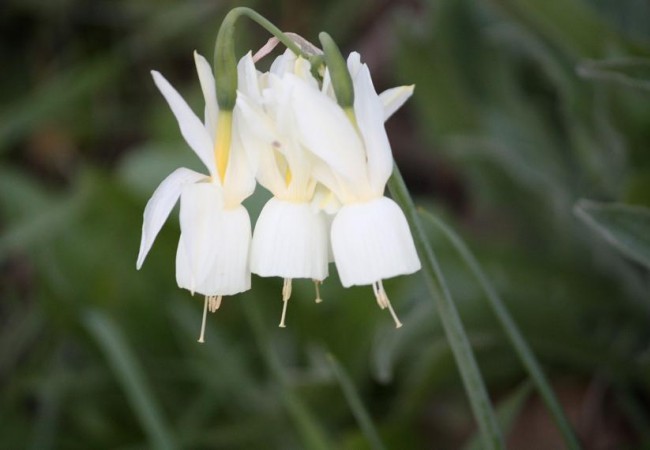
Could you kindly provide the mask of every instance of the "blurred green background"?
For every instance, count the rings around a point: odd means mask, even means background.
[[[342,289],[334,273],[321,288],[325,302],[316,306],[311,282],[295,282],[286,329],[277,329],[281,306],[281,280],[254,278],[251,292],[228,299],[209,320],[206,345],[197,344],[203,300],[175,286],[174,258],[179,232],[176,213],[162,230],[141,272],[135,270],[143,207],[158,183],[177,166],[198,167],[198,160],[183,142],[171,112],[152,83],[148,70],[159,69],[199,113],[203,107],[191,53],[195,49],[210,58],[220,19],[236,3],[158,0],[4,0],[0,12],[2,68],[0,72],[0,449],[278,448],[370,449],[342,389],[353,383],[388,449],[458,449],[470,444],[476,428],[448,345],[420,274],[388,281],[386,287],[405,327],[396,331],[388,314],[379,310],[369,288]],[[614,246],[586,219],[601,203],[578,203],[581,199],[637,205],[631,210],[645,215],[650,204],[650,3],[643,0],[325,0],[247,2],[279,26],[314,41],[321,30],[329,31],[345,51],[358,50],[371,68],[379,91],[398,84],[417,84],[413,99],[387,124],[394,154],[416,201],[446,221],[467,240],[542,363],[586,449],[650,449],[650,276],[648,245],[648,227],[639,227],[630,251]],[[452,290],[494,402],[500,405],[510,449],[562,449],[563,444],[470,273],[445,238],[432,226],[429,236]],[[269,36],[244,20],[238,29],[240,52],[263,45]],[[268,195],[260,187],[247,204],[254,218]]]

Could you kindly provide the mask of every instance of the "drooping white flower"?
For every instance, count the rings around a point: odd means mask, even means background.
[[[320,299],[318,287],[328,274],[329,225],[322,211],[311,206],[317,182],[312,175],[313,156],[303,149],[296,133],[296,121],[291,105],[291,94],[295,77],[316,89],[318,84],[311,74],[309,63],[288,51],[275,60],[269,73],[259,76],[259,86],[252,83],[243,86],[238,95],[238,105],[248,127],[242,131],[243,142],[256,168],[257,181],[274,195],[262,209],[255,227],[251,250],[251,272],[264,277],[277,276],[285,279],[282,293],[283,307],[280,328],[285,326],[286,307],[290,296],[292,279],[305,278],[314,280],[317,293],[317,303]],[[252,59],[248,59],[247,80],[253,80],[257,75]]]
[[[152,71],[154,82],[166,100],[178,122],[180,130],[186,142],[202,161],[208,171],[206,175],[184,168],[177,169],[159,185],[145,208],[141,243],[137,263],[140,268],[158,233],[179,198],[181,231],[176,260],[176,277],[179,287],[205,295],[204,318],[199,342],[203,341],[206,310],[217,310],[223,295],[233,295],[250,289],[249,251],[251,236],[250,218],[241,202],[253,193],[255,180],[241,143],[238,130],[241,120],[237,111],[219,111],[216,97],[214,76],[207,60],[195,52],[194,57],[205,102],[205,117],[203,123],[194,113],[178,93],[160,73]]]
[[[361,63],[358,53],[352,53],[348,59],[348,69],[352,77],[355,97],[353,111],[345,111],[336,103],[327,72],[321,91],[317,90],[305,83],[296,82],[293,91],[292,102],[301,143],[321,162],[314,165],[313,176],[334,193],[342,205],[332,223],[331,240],[334,258],[342,284],[346,287],[354,285],[372,285],[379,306],[390,310],[397,327],[401,325],[391,306],[382,284],[383,279],[412,273],[420,269],[420,263],[405,216],[395,201],[384,196],[385,187],[393,168],[393,158],[384,125],[385,120],[409,98],[413,87],[394,88],[379,95],[375,91],[367,65]]]

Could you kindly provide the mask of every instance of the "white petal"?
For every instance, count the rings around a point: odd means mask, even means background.
[[[355,98],[354,103],[355,114],[359,128],[364,140],[367,159],[369,181],[375,195],[383,195],[386,183],[392,172],[393,166],[393,157],[384,124],[383,106],[374,88],[367,65],[363,64],[359,69],[354,81]]]
[[[156,85],[165,98],[178,122],[181,133],[186,141],[209,170],[210,174],[214,174],[217,171],[212,153],[213,142],[204,125],[198,118],[178,93],[159,72],[151,71],[153,78]]]
[[[348,57],[347,62],[348,70],[353,80],[362,66],[359,52],[351,52]]]
[[[191,262],[185,248],[185,241],[183,235],[181,234],[177,248],[176,259],[176,280],[179,287],[190,290],[193,294],[195,293],[194,289],[196,286],[196,281],[194,278],[192,271]]]
[[[316,89],[319,89],[319,85],[317,80],[314,77],[311,72],[311,66],[308,60],[301,58],[297,58],[294,64],[292,73],[297,76],[309,85]]]
[[[261,106],[256,104],[246,94],[238,93],[237,105],[235,114],[239,117],[236,130],[239,135],[252,171],[261,185],[272,192],[282,190],[285,186],[284,178],[278,171],[273,151],[274,142],[280,143],[275,127],[271,119],[264,111]]]
[[[137,269],[140,269],[156,237],[177,201],[184,186],[188,184],[195,183],[207,177],[206,176],[185,168],[179,168],[162,181],[155,191],[145,207],[143,218],[142,234],[139,253],[137,260]]]
[[[198,183],[184,187],[181,194],[180,213],[181,232],[183,241],[183,247],[189,267],[191,285],[180,285],[194,292],[199,290],[200,283],[207,277],[207,272],[214,257],[215,239],[218,234],[223,208],[223,201],[221,187],[214,183]]]
[[[270,73],[280,76],[293,70],[293,65],[296,59],[296,55],[290,50],[286,49],[284,53],[276,58],[271,65],[270,69]]]
[[[324,161],[346,181],[355,185],[365,185],[367,181],[365,166],[365,157],[363,145],[352,124],[339,105],[318,90],[313,89],[298,79],[294,84],[292,100],[301,141],[309,151]]]
[[[323,79],[321,90],[324,94],[333,99],[336,99],[333,87],[331,80],[331,76],[330,73],[328,69],[326,69],[324,74]]]
[[[379,96],[384,109],[384,121],[388,120],[413,94],[414,89],[414,85],[410,85],[408,86],[400,86],[389,89],[381,93]]]
[[[250,264],[251,225],[249,216],[243,205],[236,208],[224,210],[218,228],[213,231],[213,238],[211,242],[212,261],[207,271],[207,276],[200,281],[197,287],[197,291],[205,295],[232,295],[249,290],[251,285]]]
[[[252,194],[255,188],[255,174],[246,154],[241,137],[241,127],[240,123],[242,119],[239,112],[236,109],[233,118],[233,125],[231,145],[226,173],[223,185],[224,200],[226,208],[232,208],[241,204],[241,202]]]
[[[384,197],[365,203],[358,203],[344,206],[336,216],[332,224],[331,236],[334,258],[342,284],[345,288],[354,285],[368,285],[383,279],[412,273],[420,269],[420,263],[405,216],[397,204],[390,199]]]
[[[334,192],[327,188],[319,182],[315,189],[311,203],[312,209],[325,212],[327,216],[333,216],[342,206],[340,201],[337,197]]]
[[[258,74],[253,61],[251,52],[250,51],[242,57],[238,63],[237,69],[238,71],[238,90],[250,97],[255,101],[259,101],[261,98],[260,88],[258,78]]]
[[[324,280],[328,274],[328,229],[324,214],[313,210],[308,203],[299,203],[283,201],[273,197],[266,204],[262,210],[256,224],[252,243],[251,256],[251,268],[252,272],[264,277],[275,276],[286,278],[304,278],[318,280]]]
[[[217,102],[215,80],[210,65],[205,58],[195,51],[194,54],[195,63],[205,103],[205,116],[204,121],[210,137],[214,139],[216,131],[216,125],[218,113],[218,106]]]
[[[251,236],[250,220],[248,214],[242,206],[231,210],[223,210],[216,227],[208,237],[205,246],[205,265],[196,270],[192,267],[192,263],[185,246],[186,240],[182,234],[178,248],[176,262],[176,275],[178,286],[203,295],[233,295],[250,289],[249,255]]]

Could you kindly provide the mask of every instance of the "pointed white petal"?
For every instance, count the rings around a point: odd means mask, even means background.
[[[300,80],[295,78],[293,89],[292,102],[299,134],[305,148],[327,163],[331,169],[353,185],[365,185],[367,181],[365,166],[365,157],[363,145],[352,124],[340,106],[321,92],[310,87]]]
[[[414,89],[414,85],[410,85],[408,86],[400,86],[389,89],[381,93],[379,96],[384,109],[384,121],[388,120],[413,94]]]
[[[296,59],[296,55],[290,50],[286,49],[284,53],[276,58],[271,65],[270,69],[270,73],[280,76],[284,75],[283,74],[291,72]]]
[[[292,72],[293,73],[309,85],[316,89],[320,88],[318,82],[311,73],[311,65],[306,59],[302,58],[297,58],[294,64]]]
[[[354,81],[355,98],[354,103],[355,114],[359,128],[364,140],[367,162],[369,181],[375,195],[383,195],[386,183],[392,172],[393,166],[393,157],[384,124],[383,106],[374,88],[367,65],[363,64],[359,69]]]
[[[302,278],[322,280],[328,276],[328,229],[324,214],[313,210],[308,203],[299,203],[283,201],[273,197],[264,207],[256,223],[251,252],[251,268],[252,272],[264,277],[275,276],[286,278]]]
[[[214,174],[216,169],[212,153],[213,142],[204,125],[178,93],[159,72],[151,71],[153,78],[156,85],[165,98],[178,122],[181,133],[186,141],[209,170],[210,174]]]
[[[137,260],[137,269],[140,269],[156,237],[177,201],[184,186],[188,184],[195,183],[207,177],[206,176],[185,168],[179,168],[162,181],[155,191],[145,207],[143,218],[142,234],[139,253]]]
[[[235,115],[238,117],[236,131],[239,135],[252,171],[261,185],[272,192],[282,190],[285,185],[284,179],[277,169],[273,152],[274,143],[280,143],[274,124],[268,114],[265,113],[261,106],[257,104],[243,93],[239,93]]]
[[[335,94],[333,88],[332,82],[331,81],[331,77],[330,73],[328,69],[326,69],[323,77],[323,81],[322,85],[321,90],[324,94],[333,99],[335,99]]]
[[[210,137],[214,139],[218,112],[215,81],[210,65],[205,58],[195,51],[194,54],[195,63],[205,103],[205,116],[204,121]]]
[[[360,54],[357,52],[351,52],[348,57],[347,62],[348,70],[353,80],[355,78],[358,72],[362,66]]]
[[[334,258],[342,284],[345,288],[354,285],[368,285],[381,280],[414,272],[420,269],[420,263],[405,216],[397,204],[390,199],[384,197],[365,203],[358,203],[344,206],[336,216],[332,224],[331,236]]]
[[[253,61],[252,54],[250,51],[242,57],[238,63],[237,69],[238,71],[238,90],[250,97],[255,101],[259,101],[261,98],[261,93],[258,78],[258,74]]]
[[[235,109],[233,120],[233,125],[231,145],[228,164],[223,185],[224,200],[226,208],[232,208],[238,205],[253,193],[255,188],[255,174],[246,154],[241,137],[241,124],[242,118],[239,111]]]

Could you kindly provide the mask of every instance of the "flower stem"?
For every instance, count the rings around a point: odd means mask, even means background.
[[[389,189],[394,199],[402,208],[414,233],[414,240],[419,253],[422,265],[422,270],[427,286],[436,306],[440,318],[462,378],[469,400],[471,408],[478,424],[482,440],[482,448],[487,450],[500,449],[505,449],[502,435],[495,417],[494,411],[463,325],[439,265],[434,255],[412,199],[396,164],[388,184]]]
[[[434,215],[424,210],[420,210],[420,215],[432,223],[441,231],[456,249],[475,277],[484,291],[489,305],[499,321],[519,358],[535,384],[540,395],[551,414],[563,437],[568,449],[573,450],[580,450],[580,445],[577,438],[539,364],[534,355],[500,297],[484,273],[475,257],[459,235]]]
[[[320,61],[320,56],[307,54],[298,45],[271,22],[250,8],[244,7],[236,7],[229,11],[222,22],[215,41],[214,60],[214,68],[217,98],[220,109],[229,111],[233,110],[236,102],[237,78],[237,62],[234,43],[234,33],[237,20],[242,16],[246,16],[264,28],[294,53],[308,60],[313,65],[316,61]]]

